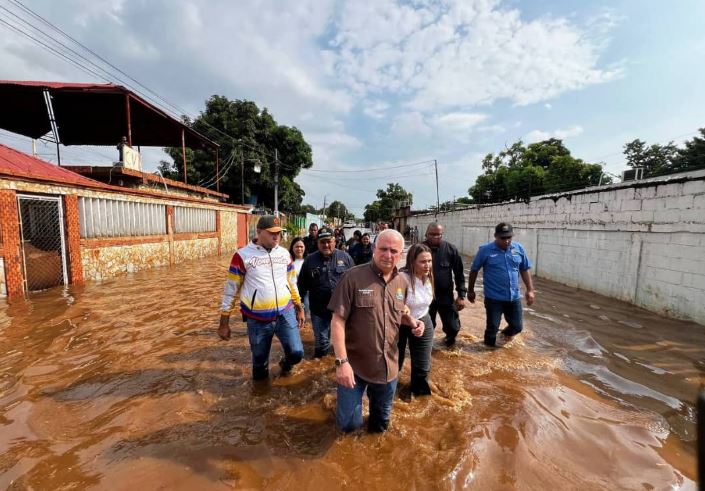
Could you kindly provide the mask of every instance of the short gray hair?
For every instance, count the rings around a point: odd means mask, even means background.
[[[391,236],[390,235],[396,238],[401,244],[402,248],[404,247],[404,238],[402,234],[396,230],[394,229],[385,229],[378,234],[375,240],[375,244],[381,237]]]

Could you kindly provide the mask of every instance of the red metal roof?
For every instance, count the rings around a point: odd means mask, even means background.
[[[45,181],[84,186],[105,188],[103,184],[97,181],[87,178],[76,173],[21,152],[1,144],[0,145],[0,175],[7,175],[15,177],[28,178]]]
[[[217,144],[126,88],[121,85],[32,81],[7,81],[0,81],[0,128],[32,138],[39,138],[52,130],[45,100],[45,90],[49,93],[60,140],[63,145],[117,145],[128,133],[128,119],[130,124],[132,146],[163,146],[181,147],[183,130],[186,146],[193,149],[209,147],[215,149]]]
[[[7,176],[22,179],[41,181],[51,184],[62,184],[92,188],[125,195],[145,196],[180,201],[200,203],[235,209],[245,212],[251,208],[246,205],[239,205],[204,201],[200,198],[157,191],[134,189],[128,189],[103,183],[83,176],[62,167],[52,164],[4,145],[0,144],[0,177]]]

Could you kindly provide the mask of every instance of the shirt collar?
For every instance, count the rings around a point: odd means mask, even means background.
[[[374,262],[374,260],[373,260],[369,262],[369,263],[375,275],[384,281],[384,279],[383,272],[378,268]],[[395,266],[392,271],[390,279],[390,281],[397,276],[398,272],[397,267]]]

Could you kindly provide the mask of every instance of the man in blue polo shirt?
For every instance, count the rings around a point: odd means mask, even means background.
[[[525,297],[528,306],[533,304],[535,296],[530,272],[531,264],[521,244],[512,242],[513,230],[511,225],[503,222],[495,227],[494,241],[480,246],[470,268],[468,292],[467,296],[471,303],[475,302],[474,286],[480,269],[483,269],[484,291],[484,303],[486,311],[486,329],[484,335],[484,344],[491,347],[507,345],[522,329],[522,309],[519,279],[520,274],[526,288]],[[497,337],[502,314],[509,325]]]

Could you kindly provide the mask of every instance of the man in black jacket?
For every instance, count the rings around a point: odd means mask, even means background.
[[[309,306],[315,341],[315,357],[319,358],[328,354],[331,347],[330,341],[332,312],[327,309],[333,291],[344,272],[354,266],[354,261],[347,253],[335,248],[335,240],[332,230],[323,226],[318,232],[318,251],[308,255],[305,259],[298,277],[297,285],[302,299],[308,292],[309,296]]]
[[[317,251],[317,238],[319,226],[315,223],[311,223],[309,226],[309,235],[303,238],[304,243],[305,247],[305,256],[312,254]]]
[[[450,347],[455,344],[455,339],[460,329],[459,311],[465,308],[465,300],[467,293],[462,258],[456,247],[443,239],[443,226],[433,221],[427,226],[425,244],[431,248],[433,262],[434,294],[435,298],[430,307],[429,313],[435,329],[437,312],[440,316],[444,332],[446,336],[444,341],[446,346]],[[454,301],[453,282],[458,295]]]

